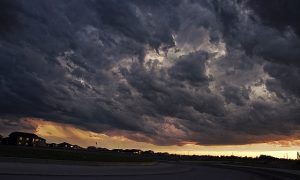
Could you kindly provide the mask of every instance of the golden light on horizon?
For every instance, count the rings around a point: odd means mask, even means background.
[[[267,143],[252,144],[244,145],[208,146],[196,145],[195,142],[187,142],[183,145],[161,146],[145,142],[139,142],[129,139],[125,136],[109,136],[105,134],[82,129],[73,125],[47,121],[41,119],[27,118],[26,122],[31,124],[35,129],[35,133],[39,136],[46,138],[48,142],[56,142],[54,143],[66,142],[79,145],[84,147],[91,146],[96,146],[96,141],[98,147],[101,147],[111,149],[119,148],[126,149],[131,149],[152,150],[156,152],[166,152],[175,154],[196,155],[211,155],[218,156],[222,155],[227,156],[233,155],[240,156],[256,157],[262,154],[269,155],[280,158],[286,158],[287,156],[291,159],[296,159],[296,153],[300,148],[300,140],[289,140],[275,141]]]

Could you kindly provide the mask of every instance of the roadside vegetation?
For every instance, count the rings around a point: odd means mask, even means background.
[[[279,159],[271,156],[263,155],[255,158],[249,157],[227,156],[214,156],[180,155],[164,153],[155,153],[152,151],[144,151],[133,149],[124,149],[126,150],[118,149],[110,150],[101,148],[73,149],[55,149],[36,147],[13,146],[5,145],[0,145],[0,157],[29,158],[38,159],[61,160],[77,161],[96,162],[159,162],[163,161],[174,162],[191,162],[195,163],[212,165],[213,164],[223,164],[238,165],[247,166],[266,167],[286,169],[291,169],[300,170],[300,161],[298,160]]]

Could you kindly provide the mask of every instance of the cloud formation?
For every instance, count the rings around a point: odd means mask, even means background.
[[[293,138],[299,140],[300,116],[300,106],[299,102],[300,92],[300,46],[298,12],[299,2],[291,0],[286,3],[281,0],[267,3],[254,0],[230,1],[209,0],[189,1],[164,0],[146,1],[95,1],[73,0],[37,1],[1,1],[0,26],[0,124],[8,126],[17,124],[18,119],[25,117],[40,118],[73,125],[85,129],[110,135],[122,135],[134,140],[161,145],[183,144],[187,142],[204,145],[242,144],[276,141]],[[278,11],[287,16],[273,15]],[[267,11],[262,11],[262,7],[266,7]]]

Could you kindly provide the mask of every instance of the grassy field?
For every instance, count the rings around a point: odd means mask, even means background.
[[[160,161],[177,162],[181,161],[183,162],[187,161],[187,162],[191,161],[200,163],[213,162],[208,164],[217,163],[248,166],[265,167],[300,170],[300,161],[292,160],[280,159],[262,155],[262,156],[255,158],[250,158],[231,156],[190,156],[178,155],[162,153],[156,153],[146,154],[148,153],[137,154],[125,152],[105,151],[100,151],[76,150],[72,150],[44,148],[31,147],[13,146],[0,145],[0,157],[6,157],[27,158],[38,159],[61,160],[77,161],[94,162],[151,162]]]
[[[148,157],[144,157],[138,154],[124,153],[120,153],[108,151],[98,152],[94,152],[83,150],[74,150],[54,149],[40,148],[28,147],[6,146],[0,145],[0,157],[14,157],[27,158],[44,159],[61,160],[84,161],[107,162],[149,162],[154,161]]]

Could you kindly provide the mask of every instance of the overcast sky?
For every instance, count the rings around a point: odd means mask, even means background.
[[[300,139],[300,0],[142,0],[13,0],[0,0],[0,131],[31,128],[20,122],[22,118],[38,118],[62,124],[68,124],[92,132],[103,133],[110,136],[124,136],[132,140],[160,145],[180,145],[188,143],[203,145],[235,145],[268,142],[280,140]]]

